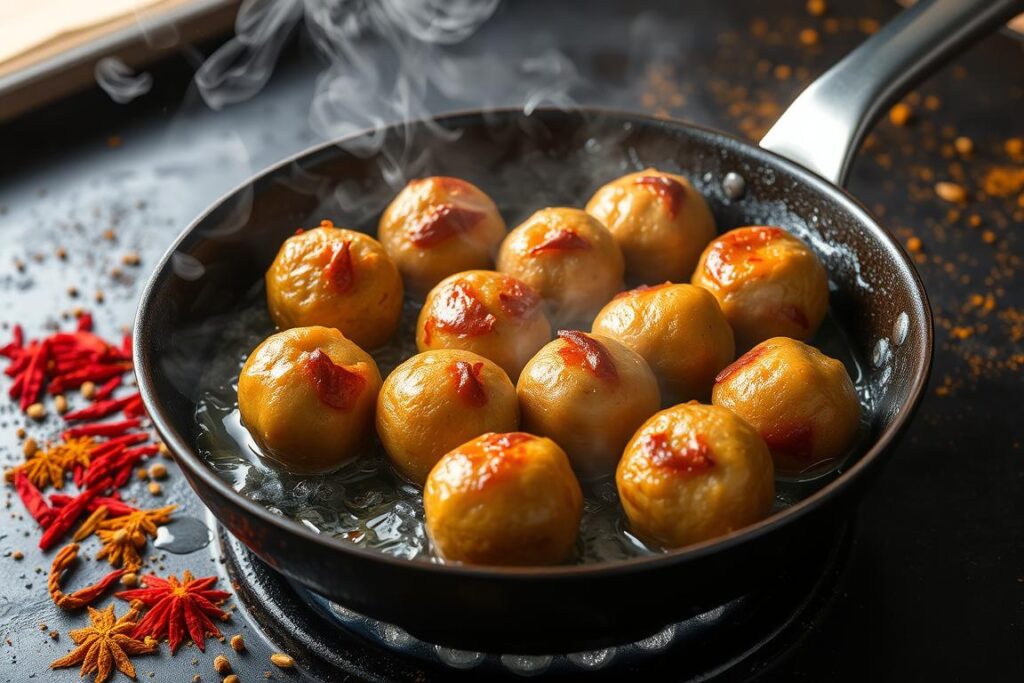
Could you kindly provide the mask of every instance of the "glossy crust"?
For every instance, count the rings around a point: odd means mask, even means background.
[[[786,336],[765,340],[721,372],[713,391],[713,403],[734,411],[752,425],[765,439],[780,470],[801,471],[821,462],[844,455],[853,444],[858,429],[861,409],[853,383],[842,362],[827,356],[815,348]]]
[[[714,218],[703,196],[695,190],[685,177],[650,169],[621,177],[601,187],[586,204],[586,211],[611,230],[625,257],[627,279],[631,282],[651,284],[664,281],[687,281],[691,277],[701,252],[716,233]]]
[[[251,353],[242,370],[238,383],[238,402],[242,421],[264,454],[280,463],[286,470],[297,473],[319,473],[334,470],[356,456],[365,437],[371,430],[375,403],[381,384],[380,374],[372,357],[333,328],[315,326],[288,329],[268,337]]]
[[[505,223],[492,199],[473,184],[457,178],[435,176],[411,181],[395,198],[381,216],[378,231],[380,241],[401,272],[407,286],[413,292],[424,293],[447,276],[466,270],[489,268],[501,242],[507,233]]]
[[[693,284],[706,288],[715,295],[734,330],[738,350],[745,350],[768,338],[782,336],[805,340],[811,338],[824,318],[828,304],[828,282],[826,270],[816,255],[803,241],[779,228],[755,226],[734,229],[712,241],[702,255],[692,279]]]
[[[468,271],[448,277],[430,291],[418,318],[416,340],[418,351],[446,348],[472,351],[496,363],[515,381],[522,368],[533,354],[550,339],[551,329],[539,297],[533,289],[513,277],[493,271]]]
[[[592,478],[612,474],[626,444],[639,426],[660,407],[660,394],[654,374],[641,356],[611,338],[579,332],[560,332],[560,337],[546,345],[527,364],[516,386],[524,430],[553,439],[566,451],[574,469],[581,478]]]
[[[403,284],[397,268],[376,240],[366,234],[336,227],[324,220],[319,227],[299,233],[285,241],[265,277],[268,309],[275,324],[281,329],[318,325],[337,328],[347,337],[364,348],[373,349],[385,343],[394,333],[401,314],[403,298]]]
[[[498,270],[517,277],[537,291],[549,307],[553,319],[562,324],[583,322],[588,324],[595,313],[623,287],[624,264],[620,249],[609,231],[600,222],[581,210],[570,208],[546,208],[535,213],[511,232],[502,244],[498,257]]]
[[[648,544],[664,548],[677,548],[718,537],[758,521],[769,514],[774,500],[774,479],[772,461],[765,443],[753,428],[733,413],[722,408],[690,402],[661,411],[652,417],[639,429],[626,448],[617,470],[616,481],[621,503],[634,533]]]
[[[564,452],[553,441],[520,432],[483,435],[447,453],[430,472],[424,491],[424,508],[428,533],[436,549],[446,560],[483,565],[545,565],[565,561],[573,553],[582,513],[582,493]]]
[[[716,374],[734,358],[735,348],[732,330],[713,294],[692,284],[666,284],[643,287],[620,294],[600,311],[592,326],[593,333],[615,339],[639,354],[645,359],[659,380],[664,398],[674,403],[692,399],[709,400]]]
[[[434,350],[415,355],[400,365],[386,378],[377,400],[376,423],[377,432],[392,463],[400,473],[414,483],[422,485],[430,471],[445,453],[483,433],[515,431],[519,426],[519,413],[515,388],[504,371],[490,360],[465,350]]]

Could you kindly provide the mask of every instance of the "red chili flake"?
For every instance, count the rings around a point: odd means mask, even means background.
[[[560,330],[557,336],[567,343],[559,349],[559,353],[567,365],[572,365],[584,367],[598,378],[606,380],[617,380],[619,376],[613,359],[605,346],[585,333],[573,330]]]
[[[537,310],[540,304],[540,297],[532,288],[515,278],[507,277],[503,284],[503,289],[499,294],[499,298],[502,309],[511,316],[522,318],[532,317],[533,313]]]
[[[531,248],[527,253],[531,256],[535,256],[549,250],[565,251],[570,250],[586,250],[591,248],[590,244],[587,240],[571,230],[560,228],[545,235],[544,240],[537,245]]]
[[[85,312],[78,316],[76,329],[80,332],[91,332],[93,329],[93,317],[89,312]]]
[[[115,363],[89,363],[53,378],[48,387],[48,391],[52,396],[81,386],[84,382],[89,381],[97,382],[107,380],[113,377],[117,377],[119,381],[122,375],[131,368],[130,364],[123,362]]]
[[[634,295],[647,293],[667,287],[672,286],[671,282],[667,281],[663,283],[652,285],[641,285],[632,289],[617,293],[612,299],[617,299]]]
[[[351,251],[351,240],[345,240],[341,246],[333,251],[331,259],[323,271],[323,276],[328,284],[337,294],[345,294],[352,290],[355,278],[354,267]]]
[[[456,361],[450,365],[449,370],[456,392],[465,402],[474,407],[481,407],[487,404],[488,400],[481,377],[483,362],[470,363],[465,361]]]
[[[803,423],[793,424],[777,425],[762,435],[770,450],[787,454],[796,458],[803,460],[809,459],[813,453],[814,439],[813,429],[810,424]]]
[[[484,213],[451,204],[445,204],[435,209],[409,230],[408,237],[411,243],[420,248],[430,248],[444,241],[457,234],[468,231],[475,227],[484,217]]]
[[[133,339],[131,334],[124,334],[122,338],[121,346],[120,350],[123,357],[130,360],[132,357],[132,353]]]
[[[50,345],[49,340],[43,340],[32,353],[29,363],[22,376],[24,378],[19,387],[20,401],[20,409],[24,412],[31,405],[37,402],[43,387],[46,377],[46,368],[50,352]]]
[[[228,620],[231,615],[217,607],[231,596],[227,591],[212,589],[218,580],[215,576],[197,579],[186,569],[180,582],[174,574],[165,579],[150,574],[143,577],[147,588],[116,592],[116,597],[129,601],[138,600],[150,608],[131,635],[136,638],[147,636],[167,639],[173,655],[187,636],[204,652],[206,635],[218,638],[223,636],[211,619]]]
[[[76,426],[64,431],[61,438],[65,440],[85,436],[117,436],[122,435],[131,430],[137,428],[141,425],[141,419],[134,418],[115,422],[100,423]]]
[[[715,384],[726,381],[742,368],[752,363],[767,351],[767,347],[763,345],[759,345],[748,351],[718,373],[715,378]]]
[[[333,408],[343,410],[350,410],[354,407],[356,400],[367,384],[366,379],[360,374],[334,363],[327,354],[317,348],[309,357],[305,365],[305,370],[311,380],[319,399],[327,405]]]
[[[75,411],[68,412],[63,416],[65,421],[88,420],[97,420],[126,409],[130,406],[136,403],[141,403],[141,396],[137,393],[121,398],[97,401],[90,405]]]
[[[431,311],[432,315],[427,322],[432,328],[464,337],[477,336],[488,333],[492,330],[496,320],[480,300],[470,285],[462,280],[450,284],[434,301]]]
[[[783,305],[779,307],[779,313],[785,318],[806,329],[810,329],[810,323],[803,309],[795,305]]]
[[[126,418],[140,417],[145,415],[145,409],[140,395],[136,394],[124,405],[122,412]]]
[[[123,379],[123,375],[118,375],[110,379],[98,388],[93,395],[93,401],[99,401],[108,399],[119,386],[121,386]]]
[[[662,176],[643,176],[634,180],[634,184],[638,185],[651,192],[655,193],[662,204],[670,218],[675,219],[686,198],[686,191],[683,185],[670,177]]]
[[[55,557],[52,563],[48,579],[48,589],[52,600],[59,607],[66,610],[72,610],[79,609],[91,603],[102,594],[124,574],[125,569],[117,569],[108,573],[99,582],[78,590],[71,594],[66,594],[61,590],[60,581],[64,573],[76,560],[79,547],[75,542],[62,548]]]
[[[92,513],[98,507],[103,506],[107,508],[108,517],[115,517],[122,516],[139,511],[139,509],[124,502],[118,498],[112,496],[108,497],[101,496],[97,496],[90,501],[85,510]],[[50,502],[56,510],[61,509],[76,498],[73,496],[62,494],[52,494],[50,497]]]
[[[782,229],[774,227],[748,227],[733,230],[721,236],[714,241],[704,263],[704,269],[711,278],[722,285],[727,286],[733,283],[737,277],[736,268],[736,261],[742,259],[752,263],[761,262],[754,252],[784,234]]]
[[[14,487],[29,514],[44,528],[48,527],[57,513],[47,502],[39,490],[27,477],[23,472],[17,471],[14,475]]]
[[[106,480],[98,486],[86,489],[60,509],[53,521],[48,527],[40,539],[39,546],[42,550],[48,550],[59,540],[67,534],[85,511],[90,502],[94,498],[104,489],[110,487],[110,480]]]
[[[127,442],[123,441],[112,444],[118,439],[114,439],[95,449],[93,459],[84,476],[84,484],[88,487],[108,477],[112,478],[117,487],[128,481],[123,475],[124,469],[130,469],[144,455],[155,453],[159,449],[157,445],[127,450]],[[149,434],[138,434],[126,435],[135,438],[134,442],[145,441],[149,439]],[[122,484],[116,483],[123,479]]]
[[[677,449],[673,447],[667,434],[663,433],[656,433],[647,436],[642,443],[643,452],[654,466],[669,468],[685,474],[696,474],[707,470],[714,466],[715,462],[711,455],[710,449],[703,435],[699,434],[691,434],[682,449]]]
[[[38,345],[36,342],[31,342],[28,347],[19,349],[11,355],[13,362],[5,369],[4,374],[10,377],[14,377],[22,374],[32,360],[32,356]]]
[[[13,336],[12,341],[0,348],[0,355],[12,359],[21,355],[24,349],[24,334],[22,326],[15,324],[12,332]]]

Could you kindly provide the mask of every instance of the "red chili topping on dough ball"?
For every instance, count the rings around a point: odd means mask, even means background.
[[[535,439],[532,435],[521,432],[489,434],[479,441],[459,447],[457,451],[468,459],[476,470],[472,484],[477,491],[482,490],[492,483],[497,483],[517,470],[525,461],[525,454],[515,447]]]
[[[641,285],[632,289],[617,293],[612,300],[630,296],[647,293],[673,285],[668,281],[664,282],[664,283],[652,285]]]
[[[351,252],[351,240],[345,240],[341,246],[334,250],[330,260],[323,271],[323,276],[332,288],[339,294],[346,294],[354,287],[354,269]]]
[[[450,204],[446,204],[435,209],[409,231],[408,236],[410,241],[416,246],[422,248],[432,247],[446,240],[456,234],[470,230],[484,218],[484,213]]]
[[[356,400],[368,382],[362,375],[335,364],[326,353],[317,348],[309,357],[305,365],[305,370],[312,382],[319,399],[327,405],[335,409],[346,410],[352,409]]]
[[[435,329],[465,337],[477,336],[488,333],[492,330],[496,320],[479,299],[469,284],[461,281],[457,281],[446,288],[441,297],[435,300],[432,310],[432,314],[425,325],[428,344],[431,329]]]
[[[502,290],[499,294],[500,305],[505,312],[514,317],[523,318],[531,317],[540,305],[540,298],[532,288],[515,278],[507,277],[504,281]]]
[[[767,347],[763,346],[757,346],[744,354],[737,359],[718,373],[715,378],[715,383],[720,383],[725,381],[731,377],[741,369],[752,363],[767,351]]]
[[[728,286],[736,280],[736,264],[741,260],[751,264],[764,260],[754,253],[757,249],[766,245],[784,234],[783,229],[772,227],[755,227],[734,230],[716,239],[705,261],[705,270],[716,282]]]
[[[544,240],[529,250],[528,255],[535,256],[546,251],[586,250],[591,248],[590,243],[585,239],[572,230],[560,228],[545,235]]]
[[[809,459],[813,452],[813,429],[811,425],[804,423],[786,424],[774,426],[769,432],[762,435],[766,443],[771,450],[781,452],[800,459]]]
[[[670,218],[675,219],[685,199],[686,191],[683,185],[670,177],[662,176],[644,176],[636,179],[634,183],[657,195]]]
[[[558,332],[558,337],[568,343],[559,349],[559,353],[567,365],[574,365],[584,367],[598,378],[608,380],[617,380],[618,374],[613,359],[605,346],[596,340],[582,332],[570,330],[563,330]]]
[[[668,434],[662,433],[656,433],[647,436],[642,444],[643,451],[651,463],[656,466],[671,469],[681,473],[690,474],[696,474],[707,470],[713,467],[715,463],[703,434],[691,434],[687,442],[682,449],[673,448]]]
[[[458,396],[471,406],[476,407],[483,407],[488,401],[481,378],[484,362],[469,363],[465,361],[455,361],[448,369]]]

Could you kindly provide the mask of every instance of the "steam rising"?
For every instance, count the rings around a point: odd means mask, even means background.
[[[98,84],[116,103],[125,104],[149,92],[152,87],[153,80],[150,74],[145,72],[136,75],[134,71],[121,60],[115,57],[106,57],[97,62],[94,73]]]

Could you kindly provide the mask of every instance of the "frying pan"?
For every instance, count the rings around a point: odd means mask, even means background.
[[[923,285],[901,247],[841,186],[858,143],[879,113],[939,62],[1020,10],[1020,0],[931,0],[907,9],[809,87],[779,120],[758,147],[714,131],[679,122],[592,109],[474,112],[404,123],[321,145],[280,163],[225,196],[187,228],[161,262],[145,290],[135,323],[134,353],[140,391],[151,417],[194,489],[225,527],[275,570],[352,610],[392,623],[429,642],[482,651],[545,653],[585,650],[644,637],[671,623],[700,613],[770,583],[812,551],[830,543],[909,422],[926,385],[932,354],[932,319]],[[433,174],[461,176],[489,191],[510,220],[544,205],[581,205],[596,187],[620,174],[648,166],[685,172],[706,195],[721,228],[768,223],[799,230],[827,263],[832,287],[831,309],[864,363],[873,403],[867,445],[828,483],[758,524],[685,549],[620,561],[558,567],[498,568],[446,565],[399,558],[317,534],[232,490],[196,453],[194,413],[200,381],[211,358],[223,351],[222,330],[260,290],[262,277],[280,245],[298,226],[316,224],[322,216],[372,232],[375,218],[407,178]]]

